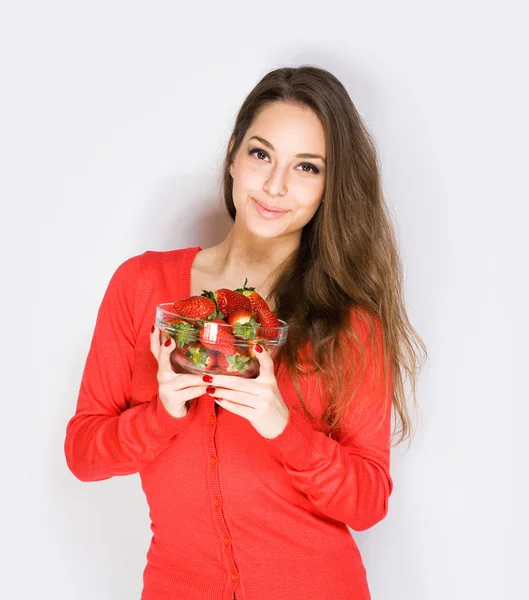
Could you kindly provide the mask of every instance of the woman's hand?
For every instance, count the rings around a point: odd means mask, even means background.
[[[245,379],[237,376],[217,375],[212,376],[213,380],[211,384],[216,389],[211,395],[215,397],[218,404],[227,410],[248,420],[252,425],[264,438],[269,439],[276,437],[284,430],[288,421],[289,411],[280,394],[274,372],[274,362],[267,352],[261,346],[255,345],[255,354],[260,364],[260,375],[254,379]]]
[[[168,338],[170,345],[160,344],[160,330],[155,326],[152,327],[150,337],[150,349],[158,363],[157,379],[159,388],[158,395],[168,412],[175,417],[184,417],[187,413],[186,402],[204,394],[208,386],[199,375],[175,373],[171,366],[170,356],[175,347],[175,343],[172,338]]]

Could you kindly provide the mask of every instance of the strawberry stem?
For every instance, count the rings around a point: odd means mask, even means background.
[[[250,292],[255,291],[255,288],[253,287],[247,287],[248,278],[245,278],[245,281],[243,287],[235,290],[236,292],[241,294],[246,295],[245,292]]]

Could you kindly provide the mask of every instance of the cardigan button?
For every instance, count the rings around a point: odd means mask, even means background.
[[[214,467],[217,463],[217,461],[216,457],[211,457],[210,460],[210,465]]]
[[[211,424],[215,424],[216,420],[216,419],[215,415],[210,415],[209,419],[209,423]]]
[[[216,497],[214,500],[214,503],[215,507],[219,507],[221,506],[221,502],[220,498]]]
[[[231,543],[229,538],[227,537],[225,537],[223,541],[224,545],[226,546],[230,546],[230,542]]]
[[[239,578],[238,574],[235,573],[230,576],[230,580],[233,582],[237,582],[239,579]]]

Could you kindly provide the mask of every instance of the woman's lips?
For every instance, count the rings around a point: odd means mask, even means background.
[[[265,207],[254,198],[252,197],[253,204],[256,211],[261,217],[268,219],[276,219],[280,218],[286,214],[289,210],[270,210]]]

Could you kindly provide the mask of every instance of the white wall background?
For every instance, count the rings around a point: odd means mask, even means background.
[[[192,4],[108,0],[83,3],[52,0],[3,4],[0,13],[0,132],[3,357],[1,541],[1,597],[13,600],[139,600],[143,567],[150,537],[147,507],[137,475],[91,484],[78,482],[67,469],[63,454],[64,427],[74,411],[79,382],[100,301],[111,274],[123,260],[142,251],[218,243],[229,227],[219,208],[219,167],[236,112],[245,95],[269,69],[310,63],[330,70],[344,83],[376,139],[381,156],[385,189],[396,221],[406,273],[406,296],[411,320],[426,341],[430,357],[418,386],[422,417],[416,439],[407,454],[401,444],[392,453],[394,489],[387,518],[369,531],[355,534],[366,564],[373,600],[519,599],[526,591],[527,536],[526,445],[529,394],[521,378],[527,373],[528,151],[527,39],[521,2],[335,1]]]

